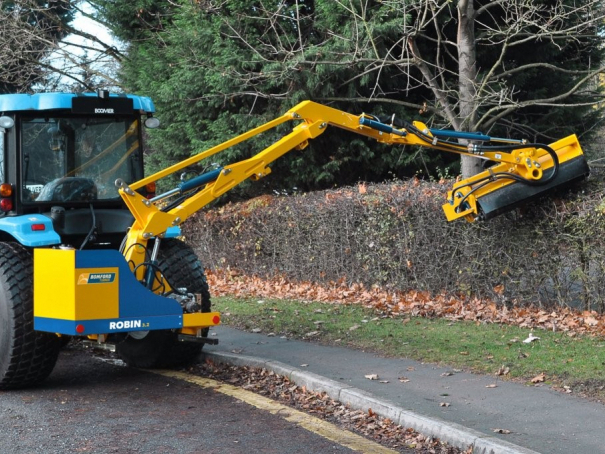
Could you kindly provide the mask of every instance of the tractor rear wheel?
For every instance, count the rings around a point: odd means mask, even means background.
[[[158,330],[145,333],[138,332],[127,335],[124,340],[116,345],[116,351],[119,357],[130,366],[144,368],[173,367],[188,363],[195,359],[201,351],[203,344],[184,342],[179,342],[177,333],[171,330]],[[209,291],[203,267],[193,249],[184,242],[174,239],[164,239],[161,244],[158,260],[158,265],[169,284],[175,288],[186,288],[189,293],[201,294],[202,300],[202,312],[210,312],[211,304]],[[207,328],[202,335],[207,336]]]
[[[54,334],[34,331],[33,314],[33,262],[31,254],[26,248],[17,243],[0,242],[0,389],[15,389],[35,385],[47,378],[54,368],[61,346],[60,338]]]

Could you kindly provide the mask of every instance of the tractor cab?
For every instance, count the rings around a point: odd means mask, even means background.
[[[79,248],[85,240],[87,247],[115,247],[134,220],[125,206],[114,183],[118,179],[128,183],[140,180],[143,176],[143,153],[141,147],[141,114],[146,115],[152,125],[158,123],[152,116],[154,109],[152,101],[144,97],[110,95],[106,92],[82,95],[58,93],[0,95],[0,184],[0,237],[13,236],[23,245],[38,246],[66,244]]]

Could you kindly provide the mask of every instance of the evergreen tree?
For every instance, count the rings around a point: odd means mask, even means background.
[[[310,0],[206,1],[176,3],[162,0],[139,0],[129,3],[98,1],[119,36],[130,41],[129,59],[123,70],[127,87],[154,97],[165,128],[151,137],[155,167],[163,167],[278,116],[302,99],[310,99],[356,113],[393,114],[417,118],[420,111],[431,126],[517,135],[518,128],[533,141],[560,137],[569,132],[583,133],[601,112],[593,107],[601,95],[586,83],[597,77],[602,61],[600,2],[563,0],[489,2],[461,0],[457,2],[407,0],[352,2]],[[427,169],[452,163],[452,157],[393,147],[385,147],[334,129],[317,139],[303,152],[294,152],[273,165],[272,183],[275,187],[312,189],[362,180],[382,180],[393,172],[400,177],[413,174],[429,156]],[[264,137],[231,150],[222,157],[229,162],[249,155],[276,139],[276,133],[266,133]],[[414,157],[422,158],[411,166]]]

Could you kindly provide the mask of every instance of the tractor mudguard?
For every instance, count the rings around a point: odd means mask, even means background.
[[[54,229],[51,219],[46,216],[37,214],[35,215],[28,215],[5,217],[0,218],[0,230],[7,233],[23,246],[32,247],[40,247],[44,246],[57,245],[61,243],[61,239],[58,233]]]

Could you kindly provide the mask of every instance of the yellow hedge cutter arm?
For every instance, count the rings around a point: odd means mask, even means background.
[[[519,203],[560,185],[586,176],[589,171],[577,138],[573,135],[549,145],[532,144],[517,140],[493,138],[482,134],[430,129],[421,122],[403,123],[400,127],[385,123],[370,115],[355,115],[305,100],[280,117],[128,186],[121,181],[116,182],[122,197],[135,218],[126,247],[129,252],[127,260],[141,263],[135,258],[137,248],[128,248],[133,243],[144,243],[150,238],[162,235],[169,227],[179,225],[206,205],[248,178],[257,180],[271,173],[269,164],[293,149],[302,150],[313,139],[325,132],[329,126],[335,126],[388,144],[415,145],[438,150],[479,157],[497,164],[489,169],[468,179],[457,182],[447,196],[447,202],[443,207],[449,221],[463,217],[472,222],[479,218],[488,218],[514,207]],[[149,200],[137,194],[136,190],[269,130],[288,121],[300,121],[290,133],[249,159],[215,169],[184,182],[174,189]],[[473,143],[467,147],[451,139],[464,139]],[[165,203],[172,198],[177,198],[178,203]]]
[[[533,144],[513,140],[492,138],[482,134],[430,129],[420,122],[406,123],[395,126],[370,115],[355,115],[305,100],[280,117],[130,185],[120,180],[116,181],[120,194],[136,220],[127,235],[122,252],[138,280],[146,283],[148,288],[158,287],[153,283],[158,277],[152,266],[162,237],[170,227],[178,226],[199,210],[246,179],[258,180],[271,172],[269,164],[293,149],[302,150],[308,145],[308,141],[317,137],[333,126],[372,138],[385,144],[416,145],[438,150],[479,157],[497,164],[484,172],[462,181],[456,182],[443,207],[448,221],[463,217],[472,222],[479,218],[488,218],[512,208],[521,202],[539,195],[552,188],[586,176],[588,168],[576,136],[571,136],[549,145]],[[137,190],[199,162],[288,121],[297,122],[292,131],[251,158],[211,170],[181,183],[174,189],[150,199],[143,197]],[[183,328],[194,331],[209,324],[193,320],[183,324]],[[154,238],[154,250],[150,255],[147,249],[147,241]],[[471,145],[461,145],[457,139],[470,141]]]

